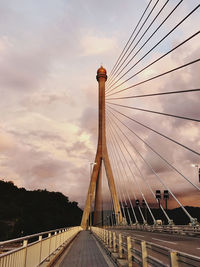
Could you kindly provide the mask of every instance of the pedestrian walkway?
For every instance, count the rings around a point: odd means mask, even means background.
[[[115,266],[111,261],[104,251],[97,242],[92,234],[88,231],[81,231],[78,236],[73,242],[72,245],[69,250],[64,257],[62,261],[62,262],[59,263],[59,267],[111,267]]]

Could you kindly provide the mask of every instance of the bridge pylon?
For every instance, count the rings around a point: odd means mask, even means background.
[[[97,71],[97,74],[96,78],[99,84],[99,116],[98,139],[98,143],[95,161],[91,174],[91,178],[89,187],[85,206],[83,214],[82,219],[81,225],[83,229],[86,229],[89,216],[91,208],[92,201],[94,194],[96,188],[95,199],[94,222],[97,223],[100,212],[102,200],[101,197],[101,170],[104,164],[109,187],[113,203],[115,214],[117,214],[118,223],[122,223],[123,218],[118,199],[114,179],[113,174],[108,155],[106,141],[106,129],[105,106],[105,83],[107,79],[107,74],[106,69],[101,66]]]

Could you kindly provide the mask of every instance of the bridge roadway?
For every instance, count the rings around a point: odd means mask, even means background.
[[[108,229],[114,231],[117,233],[121,233],[122,235],[134,237],[138,239],[154,243],[159,245],[165,247],[182,252],[196,256],[200,257],[200,238],[198,237],[193,237],[177,235],[173,234],[161,233],[155,233],[143,231],[133,230],[125,230],[119,229],[119,230],[110,228],[112,229]]]
[[[94,237],[90,232],[91,231],[81,231],[72,243],[71,245],[60,259],[54,266],[58,267],[68,267],[72,266],[79,267],[112,267],[116,266],[107,255],[104,250],[101,247]]]

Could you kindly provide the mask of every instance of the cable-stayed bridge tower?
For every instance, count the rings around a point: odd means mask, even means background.
[[[101,196],[101,170],[104,164],[108,181],[109,188],[111,193],[115,214],[118,214],[118,219],[120,223],[122,220],[122,215],[116,190],[112,169],[111,167],[107,150],[106,139],[105,102],[105,83],[107,79],[107,73],[105,69],[101,66],[97,71],[97,75],[96,77],[99,84],[99,116],[98,139],[98,143],[96,156],[95,161],[91,175],[91,178],[88,192],[86,202],[82,219],[81,226],[85,229],[87,225],[88,220],[91,208],[92,200],[95,191],[95,199],[94,218],[94,223],[98,222],[101,209],[101,205],[102,201]],[[96,193],[95,190],[96,188]]]

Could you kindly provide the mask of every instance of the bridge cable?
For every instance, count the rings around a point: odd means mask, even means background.
[[[110,149],[110,153],[111,153],[113,158],[115,159],[114,164],[114,168],[112,169],[116,170],[118,179],[117,180],[117,184],[119,180],[120,183],[121,181],[122,180],[118,177],[121,177],[119,173],[119,167],[117,163],[116,154],[115,156],[113,148],[111,148],[111,145],[114,145],[109,142]],[[131,202],[130,203],[130,204],[132,211],[136,224],[138,224],[138,220],[135,212]],[[136,197],[134,192],[133,192],[135,200],[136,200]],[[124,201],[125,203],[125,196],[123,192]],[[122,188],[119,186],[118,184],[118,188]],[[110,136],[110,133],[109,134]],[[120,172],[121,174],[121,171]]]
[[[185,93],[196,92],[200,91],[200,89],[188,89],[186,90],[170,91],[166,92],[154,93],[150,94],[136,95],[131,96],[119,97],[108,98],[105,100],[114,100],[127,99],[140,98],[149,97],[156,96],[169,95],[174,94]]]
[[[118,184],[118,180],[120,180],[119,178],[120,176],[118,172],[118,169],[116,168],[113,170],[117,170],[117,175],[118,179],[116,181],[116,187],[119,194],[119,196],[121,200],[121,206],[123,214],[125,215],[125,209],[123,204],[123,200],[124,198],[124,202],[127,206],[126,199],[124,193],[121,189],[121,188]],[[110,155],[110,157],[114,164],[115,164],[115,159],[112,153],[109,153],[109,150],[108,152]],[[116,165],[117,167],[117,162]]]
[[[113,140],[115,140],[116,147],[119,148],[120,152],[117,154],[122,155],[123,155],[124,160],[125,160],[127,166],[128,166],[130,173],[131,171],[132,177],[133,177],[136,184],[141,194],[142,198],[145,202],[148,209],[153,220],[154,224],[156,224],[156,221],[154,216],[149,206],[147,201],[146,200],[144,193],[143,193],[141,188],[135,176],[130,167],[130,164],[128,163],[123,151],[122,151],[121,147],[118,142],[115,134],[113,130],[110,127],[113,138]],[[123,162],[121,158],[121,155],[120,158],[122,164],[124,168],[124,172],[125,172],[127,178],[128,178],[127,171],[126,173],[126,168],[124,167]],[[137,170],[139,171],[140,175],[143,175],[141,174],[139,169],[137,169],[137,165],[135,165]],[[109,118],[110,123],[109,124],[110,126],[111,121]]]
[[[142,81],[132,85],[126,88],[120,90],[116,92],[112,93],[106,96],[109,96],[120,93],[126,90],[128,90],[137,86],[153,80],[161,77],[171,73],[175,71],[179,70],[186,67],[199,62],[200,60],[200,58],[199,58],[195,60],[194,60],[177,67],[160,74],[157,75]]]
[[[177,116],[179,115],[172,114],[161,112],[156,111],[152,110],[145,109],[139,108],[134,107],[130,106],[123,105],[110,102],[107,101],[107,103],[113,105],[121,107],[135,110],[139,111],[143,111],[144,112],[156,114],[161,115],[177,118],[181,119],[188,120],[196,122],[200,122],[200,119],[196,119],[182,116]]]
[[[119,185],[118,183],[119,183],[121,179],[118,177],[122,177],[119,174],[118,168],[115,167],[118,166],[116,158],[114,154],[113,150],[109,153],[111,154],[111,158],[113,162],[113,163],[115,166],[113,170],[113,171],[116,170],[117,175],[118,179],[114,180],[116,181],[117,192],[118,190],[121,201],[122,209],[124,216],[125,214],[125,209],[123,205],[123,199],[126,206],[127,204],[126,199],[123,191]],[[126,220],[126,217],[125,218]],[[136,219],[137,221],[137,218]]]
[[[141,141],[148,147],[160,158],[169,166],[181,176],[189,183],[198,190],[200,191],[200,188],[196,185],[194,184],[184,175],[175,167],[170,163],[160,154],[150,145],[145,141],[137,134],[124,123],[114,114],[110,111],[115,118],[128,129]]]
[[[199,153],[196,151],[173,139],[167,136],[162,133],[161,133],[158,131],[157,131],[150,127],[132,118],[123,113],[122,113],[119,111],[109,106],[107,106],[111,109],[121,115],[133,121],[138,124],[143,126],[144,127],[148,129],[165,138],[173,142],[178,145],[179,145],[184,148],[190,151],[191,152],[195,153],[196,155],[200,156],[200,153]]]
[[[113,153],[115,157],[116,161],[116,165],[114,166],[117,166],[118,173],[118,177],[119,181],[123,184],[124,184],[125,191],[129,201],[133,214],[134,214],[134,210],[132,204],[127,190],[125,186],[125,182],[124,179],[119,178],[120,177],[124,177],[122,173],[120,168],[118,167],[116,154],[118,153],[115,153],[114,149],[113,148]],[[124,201],[127,208],[128,207],[126,199],[124,194],[123,193],[124,197]],[[127,210],[128,214],[129,221],[131,222],[131,218],[130,215],[129,210]],[[112,143],[113,145],[114,148],[114,143]],[[120,176],[119,173],[119,169],[120,171]],[[136,216],[135,219],[137,219]],[[126,219],[126,216],[125,217]]]
[[[113,90],[110,90],[106,93],[110,92],[119,87],[125,83],[127,81],[133,78],[137,75],[141,73],[148,68],[162,59],[177,49],[191,40],[198,35],[199,35],[200,31],[197,31],[186,39],[164,54],[156,59],[146,66],[134,74],[128,79],[120,84],[114,88],[113,89]],[[150,50],[141,58],[118,79],[112,86],[113,86],[120,80],[138,64],[143,59],[155,48],[155,46]]]
[[[123,173],[124,173],[128,180],[129,180],[129,178],[127,174],[126,169],[124,166],[123,162],[121,158],[120,153],[117,152],[117,147],[119,147],[115,145],[113,136],[110,129],[109,127],[109,132],[111,137],[110,140],[113,145],[113,146],[115,149],[115,155],[118,155],[118,159],[120,162],[123,168],[123,172],[120,170],[122,178],[123,176],[123,181],[124,187],[127,193],[128,198],[131,206],[131,209],[134,210],[133,206],[132,205],[132,201],[131,203],[130,197],[127,190],[125,181]],[[139,210],[144,224],[146,224],[146,221],[140,208]],[[143,194],[138,183],[136,181],[136,184],[138,188],[141,195],[142,197],[143,195]],[[135,200],[136,200],[136,196],[135,196],[134,192],[133,192]],[[154,222],[154,218],[152,216],[152,218]]]
[[[125,52],[123,56],[120,60],[116,66],[115,70],[112,75],[113,77],[118,69],[119,64],[120,64],[124,57],[127,53],[133,43],[140,32],[148,20],[155,8],[160,0],[157,0],[156,2],[149,13],[142,25],[135,36],[131,42],[129,46]],[[111,82],[112,84],[112,79],[110,79],[108,85],[108,87]],[[130,53],[129,53],[127,57],[125,58],[129,57]],[[126,59],[125,60],[126,62]]]
[[[108,124],[114,129],[112,130],[116,133],[115,137],[117,134],[118,138],[122,144],[129,156],[133,162],[140,175],[140,176],[144,182],[148,187],[148,188],[152,194],[154,198],[154,200],[155,198],[159,204],[158,198],[157,200],[156,197],[156,196],[152,189],[152,188],[148,182],[148,180],[144,178],[143,172],[142,174],[140,167],[139,169],[137,162],[136,164],[136,162],[133,158],[133,157],[127,148],[124,142],[121,137],[120,138],[119,132],[116,128],[116,126],[115,128],[112,122],[111,124]],[[170,224],[171,222],[171,221],[167,214],[163,208],[161,204],[160,205],[160,206],[164,214],[164,215],[167,219]],[[124,158],[130,171],[132,175],[134,175],[131,168],[130,169],[130,165],[127,160],[125,156],[124,157]],[[134,145],[133,147],[136,152],[136,149]],[[146,204],[146,199],[144,199],[144,200]]]
[[[110,152],[112,156],[112,158],[116,159],[115,160],[114,162],[115,168],[114,168],[117,172],[117,174],[118,180],[122,182],[121,178],[118,177],[123,177],[123,175],[120,169],[119,168],[119,165],[117,163],[117,159],[116,154],[113,148],[113,142],[110,142],[109,145],[111,146],[112,144],[112,148],[110,147],[111,150],[110,151]],[[133,207],[131,202],[130,200],[130,204],[132,211],[132,212],[134,216],[135,222],[138,223],[138,220]],[[109,130],[108,134],[109,132],[109,134],[108,138],[109,136],[111,140],[111,135]],[[136,201],[136,196],[134,192],[133,193],[135,199]],[[126,191],[126,195],[128,196],[127,189]],[[120,170],[120,174],[119,175],[119,170]],[[128,199],[130,199],[129,196]],[[125,196],[124,199],[125,201]],[[143,216],[142,214],[141,216]]]
[[[153,24],[164,9],[169,1],[170,0],[167,0],[159,11],[150,24],[142,35],[134,46],[131,50],[128,55],[118,68],[116,70],[113,74],[113,76],[108,85],[108,91],[112,86],[114,85],[112,85],[115,80],[119,75],[128,65],[132,60],[133,58],[128,62],[118,74],[117,73],[126,61],[143,38],[144,36],[148,31]],[[146,44],[153,36],[156,32],[162,25],[160,25],[156,31],[152,34],[150,38],[148,38],[148,40],[137,52],[138,53]],[[184,0],[180,0],[182,1]],[[135,55],[134,56],[135,58]]]
[[[162,38],[161,39],[161,40],[152,47],[144,56],[129,69],[126,73],[126,74],[134,67],[147,55],[153,50],[163,41],[177,28],[189,17],[200,7],[200,4],[197,6],[185,17],[171,30]],[[131,76],[130,78],[124,81],[124,82],[110,90],[108,91],[110,92],[117,88],[132,78]],[[132,59],[131,60],[132,62]]]
[[[128,44],[133,36],[139,25],[144,16],[152,1],[153,0],[150,0],[147,6],[142,15],[133,31],[126,44],[117,60],[112,69],[109,76],[108,80],[108,82],[110,78],[112,75],[113,71],[114,71],[116,66],[118,63],[118,62],[123,54]]]
[[[185,213],[189,218],[191,222],[193,222],[195,221],[195,217],[194,219],[183,206],[179,200],[176,197],[171,190],[163,181],[160,177],[154,170],[150,163],[145,159],[139,151],[135,148],[135,150],[137,153],[143,160],[145,162],[155,175],[156,177],[164,187],[165,188],[168,190],[175,200],[180,206]],[[115,121],[113,120],[115,124],[120,131],[125,137],[131,145],[133,147],[135,147],[132,142],[127,136],[121,129]],[[122,124],[133,133],[133,131],[122,122],[119,119],[118,121]],[[149,145],[147,145],[147,144],[143,139],[139,138],[139,139],[152,150]],[[117,119],[118,119],[115,115],[111,112],[113,116]],[[135,135],[138,137],[136,134]]]

